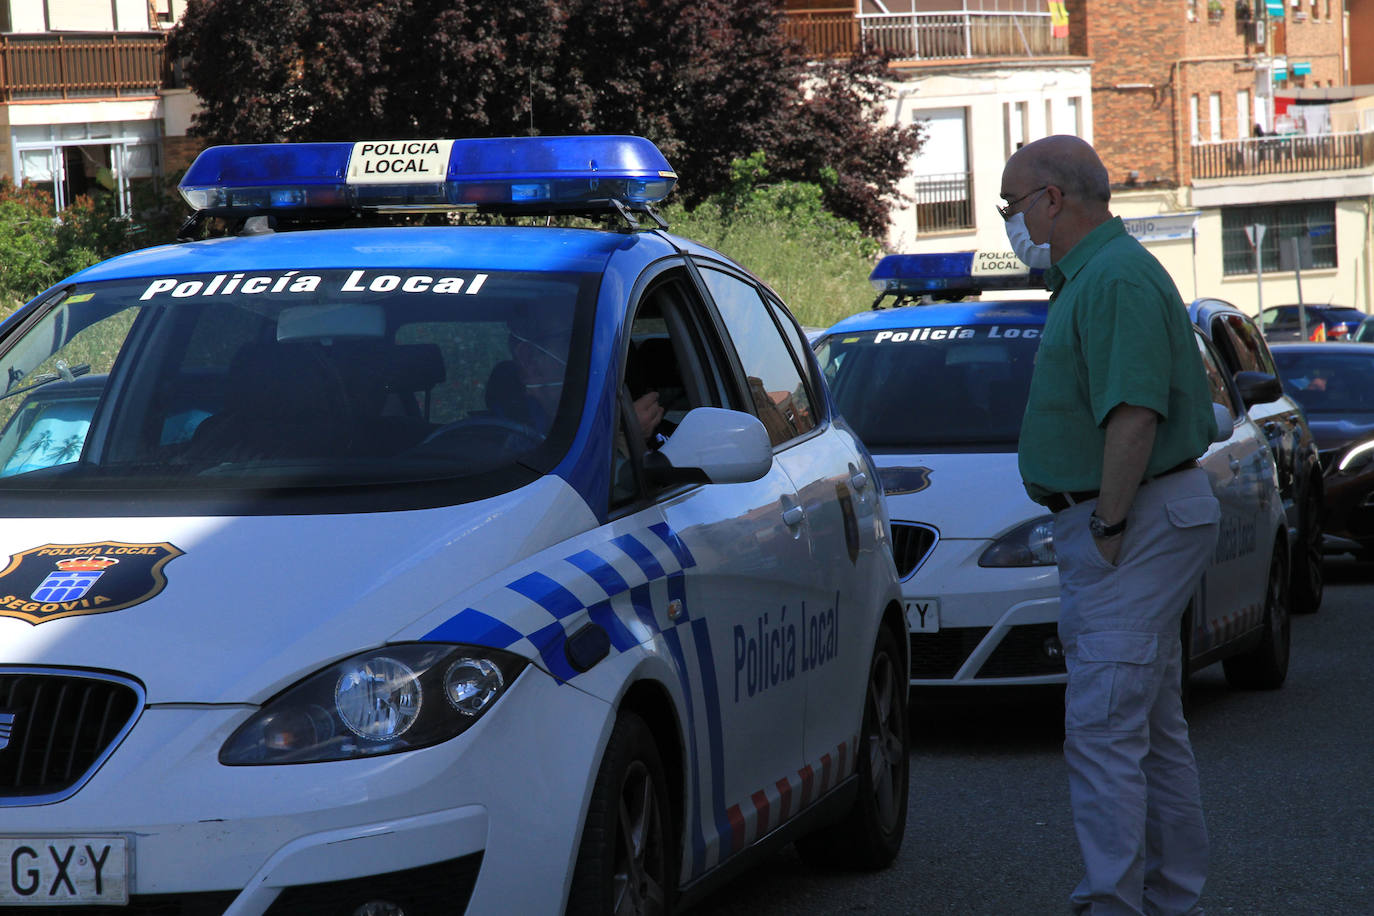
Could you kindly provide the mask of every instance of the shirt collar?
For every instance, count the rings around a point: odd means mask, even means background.
[[[1113,217],[1096,227],[1085,236],[1059,261],[1051,265],[1045,272],[1045,279],[1048,287],[1057,295],[1063,286],[1086,266],[1089,260],[1108,242],[1118,236],[1127,234],[1121,217]]]

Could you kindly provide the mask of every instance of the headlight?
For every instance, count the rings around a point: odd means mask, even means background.
[[[1053,542],[1053,516],[1043,516],[1021,525],[1001,537],[982,553],[978,566],[985,567],[1024,567],[1057,565]]]
[[[1364,470],[1374,458],[1374,441],[1360,444],[1350,449],[1338,463],[1337,470],[1343,473],[1357,473]]]
[[[232,734],[221,750],[218,760],[227,766],[314,762],[360,758],[406,751],[437,744],[462,733],[496,702],[527,664],[525,658],[489,648],[426,643],[389,645],[334,664],[302,681],[270,700]]]

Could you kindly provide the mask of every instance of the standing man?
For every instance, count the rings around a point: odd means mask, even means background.
[[[1216,432],[1211,396],[1185,307],[1170,276],[1109,211],[1109,175],[1091,145],[1073,136],[1050,136],[1020,148],[1005,165],[1000,190],[1009,239],[1022,261],[1044,267],[1053,295],[1038,354],[1019,444],[1020,471],[1029,496],[1052,510],[1060,586],[1059,632],[1067,660],[1065,743],[1073,815],[1086,873],[1071,895],[1073,913],[1095,916],[1198,916],[1209,849],[1196,768],[1181,704],[1181,617],[1216,543],[1221,508],[1198,461]]]

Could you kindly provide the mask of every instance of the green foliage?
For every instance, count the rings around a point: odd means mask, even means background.
[[[662,213],[674,232],[707,245],[744,264],[776,291],[804,326],[826,327],[843,317],[869,308],[873,297],[867,278],[882,248],[855,223],[835,216],[824,205],[825,188],[818,184],[789,181],[764,184],[769,175],[764,154],[758,152],[732,162],[730,187],[688,211],[682,203],[669,204]]]
[[[689,208],[728,189],[730,162],[766,150],[776,177],[821,184],[826,206],[878,238],[885,233],[898,181],[921,140],[916,128],[883,125],[881,103],[887,93],[885,60],[863,56],[841,63],[810,63],[785,32],[782,4],[773,0],[398,0],[188,0],[184,17],[171,39],[169,54],[184,61],[187,80],[204,106],[193,123],[196,134],[217,143],[605,133],[642,135],[658,144],[680,175],[679,192]]]
[[[0,177],[0,317],[65,277],[112,256],[151,244],[170,241],[186,208],[177,206],[166,193],[152,183],[135,183],[133,194],[137,220],[119,214],[113,194],[79,198],[57,215],[51,194],[28,186],[17,186],[8,178]]]

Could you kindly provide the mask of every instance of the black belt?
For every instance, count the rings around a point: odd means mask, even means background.
[[[1053,512],[1060,512],[1073,505],[1098,498],[1100,490],[1088,490],[1057,493],[1050,494],[1045,501],[1045,505]],[[1196,459],[1190,459],[1166,470],[1142,482],[1143,485],[1160,478],[1182,471],[1198,467]]]

